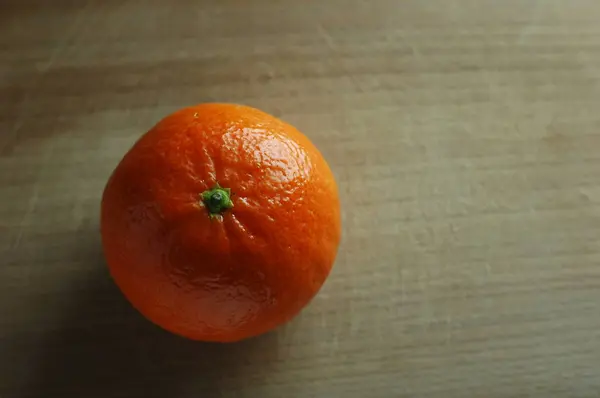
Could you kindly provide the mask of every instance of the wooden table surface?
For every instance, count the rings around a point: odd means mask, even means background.
[[[318,1],[268,0],[177,1],[93,0],[0,0],[0,398],[58,397],[125,398],[134,397],[600,397],[600,3],[596,0],[480,0],[340,0]],[[182,106],[209,101],[239,102],[259,107],[296,125],[320,147],[338,178],[343,205],[344,236],[335,269],[321,293],[296,320],[273,333],[234,345],[199,344],[172,336],[147,322],[129,306],[108,276],[99,242],[98,221],[99,200],[106,178],[135,139],[166,114]]]

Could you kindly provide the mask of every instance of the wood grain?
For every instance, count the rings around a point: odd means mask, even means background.
[[[2,398],[55,397],[600,397],[600,3],[595,0],[548,1],[392,0],[269,1],[0,0],[0,392]],[[259,107],[300,127],[322,150],[338,177],[344,208],[344,238],[334,272],[320,295],[296,320],[276,332],[239,344],[222,346],[193,343],[168,335],[141,318],[123,299],[106,273],[98,237],[99,197],[109,173],[135,139],[166,114],[182,106],[207,101],[240,102]]]

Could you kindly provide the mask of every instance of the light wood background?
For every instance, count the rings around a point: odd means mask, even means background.
[[[0,398],[58,397],[266,397],[599,397],[600,389],[600,2],[596,0],[471,0],[340,0],[318,1],[278,0],[167,1],[103,0],[0,0]],[[261,108],[296,125],[320,147],[338,177],[343,205],[344,237],[334,272],[321,293],[299,318],[276,332],[243,343],[223,346],[190,342],[167,334],[143,319],[124,300],[107,275],[99,243],[98,220],[99,198],[109,173],[136,138],[166,114],[182,106],[208,101],[240,102]]]

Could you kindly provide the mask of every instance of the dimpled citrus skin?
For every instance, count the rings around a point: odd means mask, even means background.
[[[293,127],[270,115],[249,107],[227,104],[204,104],[181,110],[165,118],[141,138],[124,157],[109,179],[103,195],[101,213],[101,229],[104,252],[112,277],[130,302],[149,320],[172,332],[195,340],[227,342],[240,340],[266,332],[291,319],[310,301],[323,284],[333,265],[340,238],[340,209],[336,184],[330,168],[313,144]],[[213,218],[201,195],[218,185],[231,190],[232,207]]]

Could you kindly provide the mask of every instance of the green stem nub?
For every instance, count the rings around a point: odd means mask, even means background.
[[[219,217],[224,211],[233,207],[233,203],[231,199],[231,192],[230,188],[223,188],[218,184],[216,184],[215,187],[202,193],[201,195],[203,203],[208,210],[209,214],[211,218]]]

